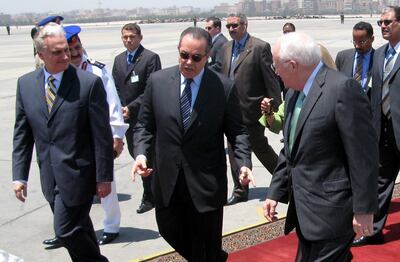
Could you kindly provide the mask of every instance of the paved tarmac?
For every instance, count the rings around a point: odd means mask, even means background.
[[[19,76],[32,70],[34,66],[32,42],[30,36],[30,27],[11,27],[11,36],[7,35],[5,29],[0,29],[0,139],[0,206],[0,261],[23,261],[10,257],[8,253],[27,261],[70,261],[67,251],[62,248],[54,250],[45,250],[42,240],[54,236],[51,211],[41,192],[38,169],[35,158],[32,162],[28,190],[28,198],[25,205],[18,201],[13,194],[11,179],[11,161],[16,81]],[[158,233],[153,210],[139,216],[135,211],[140,202],[142,191],[141,181],[131,182],[130,175],[132,161],[126,149],[115,162],[115,175],[122,214],[120,237],[114,242],[101,248],[102,253],[112,261],[133,261],[171,250],[170,246],[162,239]],[[340,49],[352,48],[352,25],[362,20],[370,22],[374,28],[376,37],[373,47],[378,47],[384,43],[376,23],[379,16],[359,18],[346,18],[345,23],[341,25],[338,16],[325,19],[313,20],[289,20],[295,24],[298,31],[304,31],[310,34],[320,43],[329,49],[333,58]],[[253,155],[253,164],[257,187],[250,190],[250,201],[225,208],[224,219],[224,233],[235,231],[264,221],[261,208],[271,176]],[[81,40],[89,56],[106,64],[110,71],[115,56],[124,50],[120,37],[120,29],[124,23],[118,23],[82,25]],[[178,59],[177,46],[180,32],[192,23],[170,23],[168,24],[153,24],[141,25],[144,38],[141,44],[160,55],[163,68],[177,64]],[[276,38],[281,35],[281,29],[286,20],[250,20],[248,30],[251,34],[273,44]],[[98,203],[93,205],[91,216],[98,236],[102,233],[102,220],[104,216],[101,207]],[[282,146],[280,142],[281,136],[266,132],[274,149],[279,152]],[[278,211],[281,216],[285,214],[286,206],[281,204]],[[229,193],[233,185],[229,180]],[[199,22],[198,26],[204,27],[204,22]],[[224,27],[224,33],[229,37]]]

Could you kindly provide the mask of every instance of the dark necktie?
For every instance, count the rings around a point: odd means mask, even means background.
[[[50,113],[52,108],[53,107],[57,92],[57,90],[54,83],[55,79],[52,75],[50,76],[49,76],[47,80],[46,97],[47,104],[48,108],[48,112]]]
[[[390,107],[389,86],[389,79],[388,77],[393,68],[395,61],[394,57],[396,52],[392,47],[389,47],[387,60],[384,69],[384,73],[383,78],[384,82],[382,88],[382,104],[381,102],[382,110],[383,114],[389,119],[390,119]]]
[[[364,56],[362,54],[358,54],[357,57],[355,70],[353,78],[360,83],[361,83],[362,77],[363,66]]]
[[[180,99],[180,103],[182,120],[183,126],[185,130],[186,130],[189,124],[190,117],[191,111],[191,104],[192,96],[191,87],[192,79],[186,79],[186,84]]]
[[[128,54],[128,65],[132,64],[133,62],[133,55],[132,54]]]
[[[231,80],[234,80],[234,70],[236,66],[236,62],[239,56],[240,56],[241,49],[241,45],[238,41],[237,44],[235,41],[234,49],[232,54],[231,63],[230,69],[229,76]]]

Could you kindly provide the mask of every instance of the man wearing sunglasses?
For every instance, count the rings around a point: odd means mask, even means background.
[[[371,47],[374,40],[373,28],[371,24],[366,22],[359,22],[354,25],[352,33],[353,38],[352,42],[354,46],[354,48],[349,49],[341,51],[337,54],[335,63],[338,70],[348,76],[353,78],[358,81],[361,85],[364,91],[370,96],[370,87],[368,84],[371,78],[370,72],[372,68],[373,62],[373,55],[375,50]]]
[[[374,218],[374,224],[373,235],[368,237],[363,237],[353,242],[353,246],[360,246],[368,244],[379,244],[384,243],[383,229],[385,225],[393,191],[395,181],[399,172],[400,166],[400,71],[400,60],[398,55],[400,51],[400,7],[396,6],[388,6],[382,12],[378,24],[381,28],[382,37],[389,42],[375,51],[372,73],[371,105],[372,107],[374,128],[379,139],[379,159],[378,194],[378,205],[379,209]]]
[[[244,182],[254,180],[251,171],[251,152],[246,129],[242,120],[236,88],[232,81],[226,77],[213,71],[206,66],[211,48],[211,37],[204,29],[191,27],[182,32],[178,47],[179,65],[153,73],[148,80],[137,124],[134,131],[136,161],[133,168],[132,175],[148,176],[152,170],[147,167],[146,157],[152,144],[155,144],[157,172],[153,174],[153,190],[156,207],[156,216],[159,232],[170,245],[188,261],[225,261],[228,255],[222,249],[222,235],[223,207],[226,202],[227,192],[227,169],[224,144],[224,134],[234,150],[235,160],[241,168],[241,175]]]
[[[230,35],[233,40],[224,44],[217,58],[217,62],[214,68],[232,79],[237,87],[240,101],[240,108],[243,114],[244,122],[247,127],[252,148],[257,157],[272,175],[277,163],[277,155],[268,143],[268,140],[264,133],[266,128],[258,122],[260,111],[260,103],[264,97],[273,98],[274,103],[273,110],[276,111],[281,101],[280,88],[274,73],[271,68],[272,60],[271,49],[269,44],[248,34],[247,29],[247,17],[243,14],[232,14],[228,16],[226,26]],[[239,167],[235,162],[231,145],[228,143],[228,152],[231,165],[232,176],[234,183],[234,190],[231,197],[228,201],[228,205],[244,202],[248,200],[248,186],[243,186],[239,181]]]
[[[206,24],[205,28],[212,38],[211,60],[209,63],[210,67],[211,66],[215,64],[218,53],[222,46],[228,41],[226,37],[222,34],[221,29],[221,20],[217,17],[210,17],[206,19]]]
[[[130,125],[125,135],[129,152],[132,157],[134,157],[133,146],[133,128],[136,123],[139,110],[141,103],[141,98],[146,86],[147,80],[150,74],[161,69],[161,63],[159,55],[143,47],[141,44],[143,37],[140,26],[135,23],[128,23],[121,28],[121,38],[126,50],[115,57],[112,73],[115,83],[123,108],[123,115],[126,122]],[[154,205],[151,190],[151,177],[142,178],[143,186],[143,193],[141,203],[136,211],[139,215],[152,209]]]

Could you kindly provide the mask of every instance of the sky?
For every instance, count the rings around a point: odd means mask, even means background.
[[[36,13],[51,12],[60,12],[81,9],[94,9],[99,8],[99,3],[101,3],[101,8],[106,8],[121,9],[125,8],[130,9],[137,7],[145,7],[149,8],[154,7],[167,7],[175,5],[176,6],[190,6],[202,8],[211,8],[221,3],[235,3],[239,0],[160,0],[13,0],[9,1],[5,0],[0,0],[0,13],[10,14],[14,14],[32,12]]]

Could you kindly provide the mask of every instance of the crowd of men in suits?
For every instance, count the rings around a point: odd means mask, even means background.
[[[14,136],[13,165],[14,192],[19,200],[25,201],[30,162],[35,144],[41,176],[42,190],[54,215],[55,238],[43,241],[46,245],[66,247],[73,261],[108,261],[100,252],[99,245],[113,241],[119,235],[120,213],[113,174],[113,159],[122,154],[124,134],[129,152],[134,161],[131,177],[142,176],[144,192],[137,213],[142,213],[154,208],[159,232],[174,249],[189,261],[225,261],[228,255],[222,248],[223,206],[248,201],[249,183],[255,183],[252,173],[251,151],[273,176],[264,206],[264,216],[274,221],[278,202],[289,202],[285,234],[295,228],[299,241],[296,261],[351,261],[350,246],[384,243],[382,230],[385,224],[395,180],[400,168],[400,105],[398,101],[400,80],[398,54],[400,50],[400,8],[391,6],[384,9],[378,22],[383,38],[389,42],[375,51],[372,47],[374,36],[372,26],[364,22],[357,23],[352,31],[354,48],[340,52],[336,58],[337,71],[324,64],[319,45],[307,34],[294,32],[294,25],[284,24],[284,33],[271,48],[270,44],[249,34],[247,30],[248,20],[244,14],[230,14],[225,23],[232,41],[221,34],[221,19],[214,17],[207,18],[205,29],[190,27],[182,32],[178,45],[179,62],[177,66],[161,69],[160,57],[140,44],[143,37],[139,25],[130,22],[121,28],[121,39],[126,49],[115,58],[111,77],[102,63],[88,58],[79,37],[80,26],[63,27],[55,22],[63,20],[58,16],[48,18],[33,37],[37,56],[45,65],[18,79]],[[268,143],[264,126],[259,123],[261,102],[267,97],[271,103],[262,109],[264,114],[273,115],[282,101],[281,87],[287,89],[283,114],[283,148],[278,156]],[[100,196],[105,213],[104,234],[97,241],[89,214],[94,194]],[[231,197],[227,199],[227,170],[224,137],[226,137],[234,187]]]

